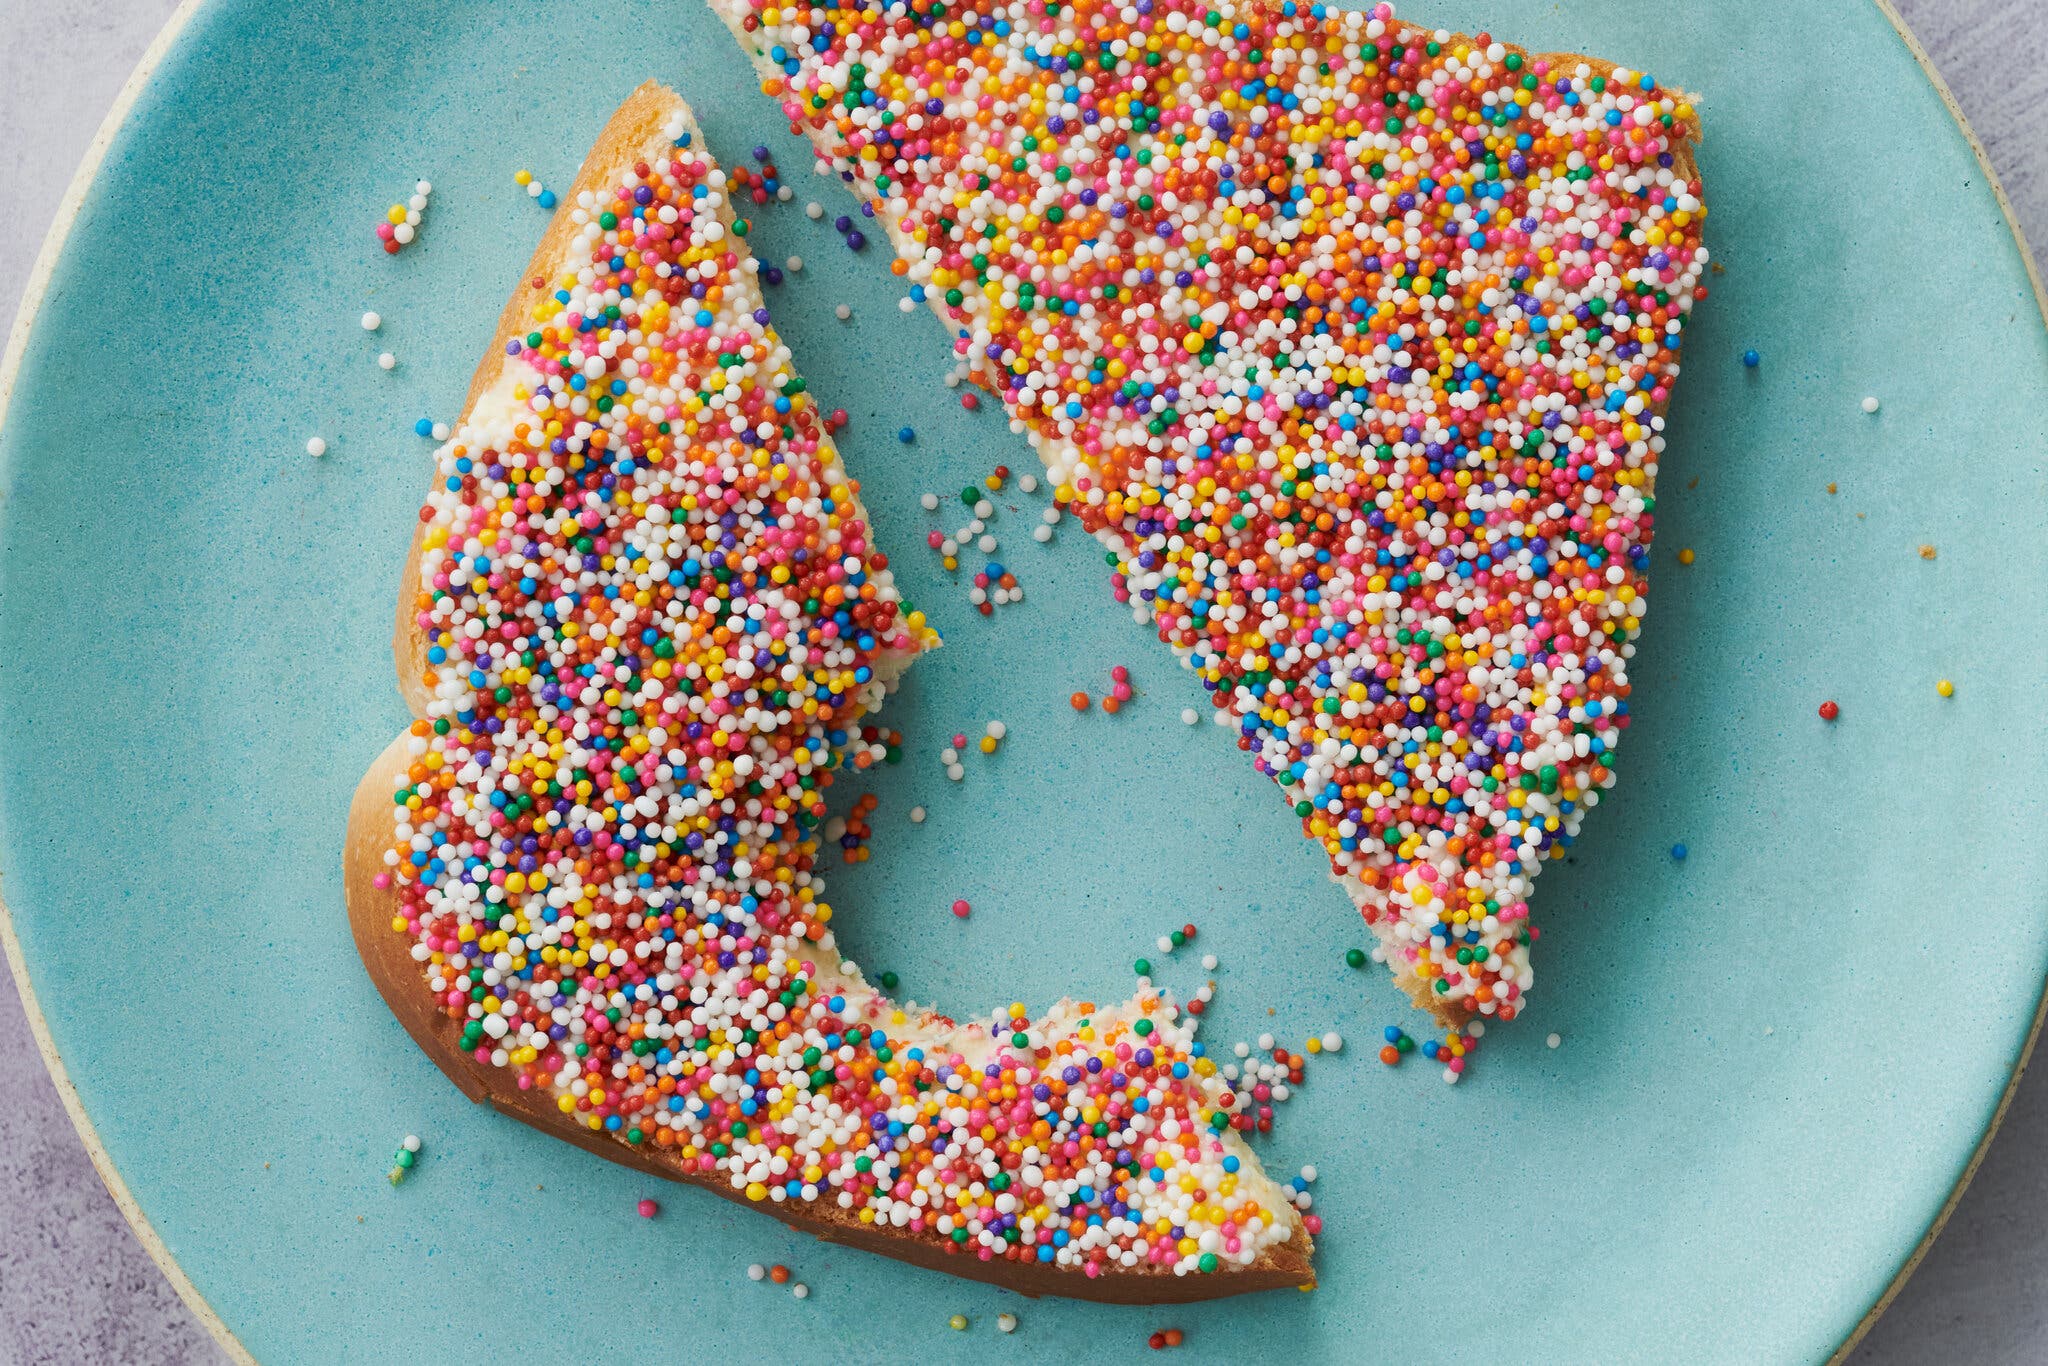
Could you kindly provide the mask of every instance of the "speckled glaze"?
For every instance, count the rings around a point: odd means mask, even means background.
[[[994,528],[1029,600],[982,620],[924,547],[919,497],[1031,459],[995,414],[958,408],[937,324],[899,312],[879,248],[854,257],[796,205],[759,214],[756,251],[808,262],[769,302],[816,392],[854,417],[842,443],[907,592],[948,636],[881,717],[911,739],[904,765],[880,771],[874,860],[831,870],[849,953],[946,1009],[1127,991],[1130,960],[1186,919],[1202,933],[1156,975],[1191,991],[1205,950],[1223,959],[1207,1040],[1340,1029],[1353,1046],[1317,1061],[1265,1150],[1272,1170],[1317,1163],[1322,1290],[1174,1311],[1198,1355],[1354,1358],[1376,1340],[1403,1357],[1815,1359],[1842,1340],[1891,1281],[1962,1173],[2027,1039],[2048,961],[2041,770],[2048,757],[2048,573],[2040,566],[2048,340],[2018,252],[1969,148],[1898,36],[1874,7],[1733,0],[1656,12],[1615,0],[1537,11],[1459,0],[1404,15],[1630,62],[1700,94],[1717,277],[1692,329],[1662,478],[1656,586],[1619,790],[1541,887],[1544,993],[1523,1021],[1490,1034],[1464,1086],[1371,1060],[1380,1027],[1421,1024],[1383,980],[1342,966],[1363,927],[1224,733],[1177,720],[1199,690],[1109,598],[1100,552],[1073,532],[1030,544],[1041,496],[1005,495]],[[389,609],[427,466],[416,418],[448,418],[543,220],[511,171],[563,185],[610,107],[647,76],[680,89],[728,163],[767,141],[802,199],[850,207],[786,135],[709,12],[689,2],[584,6],[371,3],[319,13],[221,0],[192,20],[141,97],[88,195],[35,323],[0,441],[0,870],[29,978],[95,1131],[170,1255],[245,1346],[262,1359],[489,1359],[516,1342],[583,1359],[786,1344],[792,1357],[1075,1356],[1137,1350],[1159,1314],[1015,1297],[816,1244],[696,1192],[662,1188],[467,1104],[406,1041],[357,965],[341,908],[338,853],[353,780],[403,718],[389,663]],[[370,227],[422,175],[436,186],[419,242],[388,259]],[[1127,663],[1140,697],[1120,715],[1075,717],[1064,699]],[[1447,1276],[1488,1281],[1492,1322],[1444,1322],[1427,1307]],[[996,717],[1010,739],[950,785],[936,749]],[[744,1280],[747,1262],[796,1266],[809,1300]],[[1503,1231],[1509,1255],[1479,1264],[1459,1251],[1473,1220]],[[409,1130],[428,1150],[403,1187],[385,1184],[388,1153]],[[1661,950],[1624,974],[1616,952],[1648,923]]]

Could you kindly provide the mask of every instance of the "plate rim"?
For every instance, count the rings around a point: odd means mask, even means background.
[[[257,1360],[193,1283],[131,1193],[83,1105],[50,1033],[4,895],[0,890],[0,948],[18,992],[36,1049],[92,1164],[129,1227],[182,1302],[232,1360],[253,1366]],[[80,210],[114,141],[125,128],[137,100],[178,38],[210,0],[181,0],[138,61],[98,127],[64,193],[33,262],[0,359],[0,429],[4,425],[33,326]],[[1945,1200],[1898,1271],[1828,1359],[1829,1366],[1841,1366],[1888,1309],[1921,1264],[1968,1189],[2004,1121],[2048,1019],[2048,971],[2044,976],[2028,1033],[1991,1116]],[[1905,45],[1954,122],[1982,170],[2020,256],[2044,330],[2048,330],[2048,288],[2014,208],[1982,142],[1924,46],[1890,0],[1868,0]]]

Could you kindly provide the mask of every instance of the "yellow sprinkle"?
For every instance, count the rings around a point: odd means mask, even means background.
[[[1680,549],[1677,556],[1679,563],[1683,565],[1691,565],[1695,559],[1695,553],[1691,547]]]
[[[1954,696],[1954,687],[1953,682],[1945,678],[1938,681],[1937,688],[1939,695],[1945,698]]]
[[[528,170],[522,169],[515,173],[514,179],[516,183],[522,186],[529,184],[532,180],[532,175]]]
[[[1919,547],[1920,559],[1931,561],[1937,558],[1937,548],[1932,544],[1924,544]]]

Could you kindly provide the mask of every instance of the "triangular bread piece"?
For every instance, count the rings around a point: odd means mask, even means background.
[[[899,600],[850,478],[766,314],[744,229],[680,99],[651,84],[634,94],[607,125],[503,316],[453,436],[441,450],[406,571],[394,644],[401,686],[417,718],[368,771],[352,804],[345,860],[350,920],[361,956],[392,1010],[421,1047],[470,1096],[614,1160],[749,1203],[819,1237],[1028,1293],[1168,1303],[1313,1283],[1308,1217],[1265,1175],[1236,1130],[1244,1110],[1171,1002],[1153,993],[1107,1009],[1064,1002],[1033,1018],[1018,1005],[966,1026],[886,999],[838,956],[815,864],[824,794],[866,715],[914,654],[937,639]]]
[[[1564,851],[1605,789],[1628,714],[1627,666],[1642,622],[1663,412],[1678,369],[1678,338],[1705,266],[1694,113],[1686,97],[1612,64],[1401,24],[1385,4],[1364,13],[1286,0],[903,0],[871,5],[713,0],[790,118],[887,231],[910,287],[952,326],[956,350],[1034,444],[1064,503],[1115,552],[1122,585],[1202,682],[1260,771],[1275,780],[1369,923],[1398,984],[1449,1028],[1517,1014],[1532,981],[1527,897],[1543,861]]]

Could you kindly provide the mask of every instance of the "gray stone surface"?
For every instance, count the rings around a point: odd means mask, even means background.
[[[211,1363],[219,1354],[133,1238],[89,1163],[40,1064],[10,980],[0,977],[0,1159],[0,1360],[15,1362]],[[1857,1366],[1903,1363],[2018,1363],[2048,1360],[2048,1166],[2036,1156],[2048,1139],[2048,1066],[2024,1082],[1998,1139],[1946,1230],[1918,1272],[1852,1359]],[[0,275],[0,319],[12,317],[43,234],[85,148],[137,59],[174,6],[172,0],[104,0],[92,5],[51,6],[44,0],[0,0]],[[2039,134],[2040,111],[2048,108],[2048,0],[1899,0],[1899,7],[1950,84],[2004,181],[2030,241],[2048,248],[2048,141]]]

